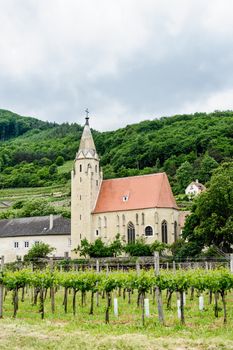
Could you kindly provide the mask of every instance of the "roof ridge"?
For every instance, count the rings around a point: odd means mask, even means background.
[[[161,175],[165,174],[165,172],[162,172],[158,173],[147,174],[139,175],[135,175],[124,177],[117,178],[105,179],[102,181],[118,180],[126,179],[131,178],[146,177],[150,176]]]
[[[159,202],[160,204],[160,199],[163,185],[164,179],[164,174],[166,173],[163,173],[162,182],[160,188],[158,199],[157,206],[158,204]]]

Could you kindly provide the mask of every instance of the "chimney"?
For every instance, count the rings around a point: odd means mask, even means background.
[[[200,180],[196,179],[196,183],[199,183],[199,181]]]
[[[49,230],[52,230],[53,228],[53,214],[50,214],[50,219],[49,226]]]

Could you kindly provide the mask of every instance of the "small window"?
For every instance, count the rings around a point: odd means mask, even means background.
[[[139,223],[139,219],[138,221],[139,218],[137,213],[136,215],[136,225],[140,224]]]
[[[95,233],[96,236],[99,236],[99,230],[96,230]]]
[[[19,242],[14,242],[14,248],[19,248]]]
[[[81,173],[82,171],[82,165],[80,163],[79,169]]]
[[[34,244],[37,245],[41,242],[38,241],[35,241]]]
[[[152,236],[153,234],[153,230],[151,226],[147,226],[145,229],[145,236]]]
[[[80,176],[80,184],[82,182],[82,178]]]
[[[107,227],[107,219],[105,215],[104,220],[104,227]]]
[[[98,169],[97,165],[95,165],[95,171],[97,174],[97,169]]]
[[[27,248],[29,247],[29,241],[25,241],[24,243],[24,247]]]
[[[64,257],[65,259],[69,258],[69,252],[64,252]]]
[[[98,180],[96,180],[96,186],[98,186]]]
[[[80,196],[80,201],[81,199],[81,194]]]
[[[82,238],[82,234],[80,234],[80,241]]]
[[[71,247],[71,238],[68,238],[68,246]]]
[[[123,202],[127,202],[128,200],[128,196],[126,194],[124,197],[123,195],[123,199],[122,197]]]
[[[80,219],[81,221],[82,217],[80,214]]]

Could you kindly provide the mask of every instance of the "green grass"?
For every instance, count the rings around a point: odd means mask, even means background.
[[[141,309],[136,307],[136,292],[132,297],[132,301],[129,305],[127,295],[124,301],[122,297],[118,297],[119,309],[119,317],[115,317],[111,309],[110,324],[106,325],[104,319],[106,299],[99,298],[100,306],[94,306],[94,315],[89,315],[90,299],[88,294],[86,305],[82,307],[79,292],[77,303],[77,314],[73,317],[72,310],[72,293],[68,297],[68,313],[65,315],[62,304],[63,294],[61,289],[56,295],[56,310],[54,315],[51,313],[49,295],[47,296],[45,310],[45,320],[41,320],[38,310],[38,306],[31,305],[31,290],[26,296],[24,302],[20,302],[19,309],[16,319],[11,318],[13,311],[11,292],[8,292],[4,305],[4,319],[0,321],[0,349],[124,349],[171,349],[175,350],[194,349],[207,350],[218,349],[223,350],[233,349],[233,335],[232,328],[233,324],[232,305],[233,298],[232,294],[227,296],[228,320],[227,325],[223,325],[222,310],[219,314],[219,318],[214,318],[213,305],[208,305],[208,299],[205,295],[205,311],[201,312],[198,309],[198,297],[191,302],[188,295],[185,310],[186,326],[181,326],[176,314],[176,296],[173,295],[172,310],[167,310],[164,304],[165,318],[165,326],[159,324],[156,305],[152,303],[152,296],[149,294],[151,316],[147,319],[144,328],[141,323]]]
[[[64,173],[71,172],[74,162],[73,160],[69,160],[71,161],[66,161],[63,165],[58,167],[58,173],[60,174]]]

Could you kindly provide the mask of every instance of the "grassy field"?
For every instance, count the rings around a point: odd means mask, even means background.
[[[80,295],[78,295],[77,310],[76,317],[72,313],[72,293],[68,297],[68,311],[65,315],[62,304],[63,296],[62,290],[56,293],[56,307],[55,314],[51,314],[49,296],[46,300],[45,320],[41,320],[38,311],[38,305],[31,305],[31,291],[29,291],[24,302],[20,302],[19,309],[16,319],[12,319],[13,307],[11,302],[12,294],[8,292],[4,305],[4,319],[0,320],[0,349],[7,349],[124,349],[163,349],[182,350],[186,349],[209,350],[224,350],[233,349],[233,318],[232,307],[233,295],[227,295],[228,321],[227,325],[223,325],[222,311],[219,312],[219,318],[214,318],[213,305],[208,305],[208,297],[205,295],[205,310],[201,312],[198,308],[198,299],[196,295],[191,302],[188,295],[185,310],[186,324],[181,326],[176,314],[176,296],[173,295],[172,310],[166,310],[166,304],[164,308],[166,322],[165,326],[159,324],[157,316],[157,307],[152,302],[152,298],[150,294],[150,317],[146,319],[145,328],[141,322],[141,310],[136,305],[136,294],[133,295],[130,305],[126,294],[126,299],[119,297],[119,317],[115,317],[111,309],[110,324],[105,325],[104,318],[106,300],[100,297],[100,306],[94,306],[94,315],[89,315],[90,301],[90,295],[82,308]]]

